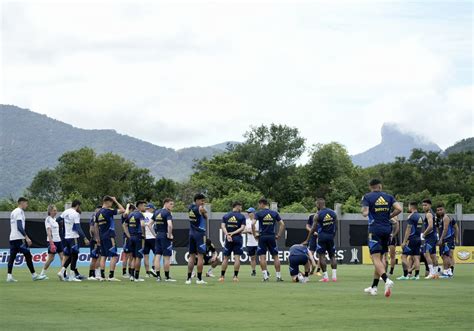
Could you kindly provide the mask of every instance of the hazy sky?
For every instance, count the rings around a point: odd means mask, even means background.
[[[242,135],[250,126],[275,122],[298,127],[309,143],[338,141],[346,145],[351,153],[361,152],[379,142],[382,123],[395,122],[408,129],[420,132],[444,148],[464,137],[473,136],[473,2],[449,1],[393,2],[381,1],[273,2],[242,1],[196,2],[139,2],[85,1],[77,2],[1,1],[1,68],[0,102],[27,108],[82,128],[114,128],[119,132],[161,145],[175,148],[199,145],[209,145],[228,140],[242,140]]]

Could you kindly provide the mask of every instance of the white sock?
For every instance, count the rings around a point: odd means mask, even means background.
[[[327,271],[325,272],[323,272],[323,278],[328,278],[328,274]]]
[[[332,278],[337,278],[337,269],[332,269]]]
[[[41,272],[41,275],[45,275],[46,274],[46,270],[43,268]]]
[[[33,274],[32,272],[32,277],[35,278],[33,277],[37,277],[37,275],[35,271]]]
[[[67,270],[66,269],[65,267],[62,267],[60,272],[63,273]]]
[[[276,276],[277,278],[281,278],[281,272],[276,272]]]
[[[434,269],[432,264],[430,264],[428,265],[431,276],[432,275],[434,275],[435,274]]]
[[[96,278],[100,278],[101,277],[100,270],[100,269],[95,269],[95,276]]]
[[[263,275],[264,278],[268,278],[268,274],[267,270],[264,270],[262,271]]]
[[[7,279],[12,279],[13,278],[11,273],[8,273],[7,275]]]

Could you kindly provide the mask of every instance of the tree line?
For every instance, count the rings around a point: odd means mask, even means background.
[[[76,198],[83,201],[83,210],[92,210],[105,194],[112,194],[125,202],[143,199],[160,205],[165,197],[170,197],[176,200],[175,211],[187,211],[187,206],[196,192],[206,193],[214,211],[228,211],[235,200],[242,201],[245,206],[256,206],[258,199],[263,196],[277,202],[282,212],[299,212],[304,213],[314,211],[314,197],[324,197],[330,207],[337,202],[343,204],[343,212],[360,212],[360,198],[367,192],[368,181],[372,178],[382,179],[385,191],[395,195],[399,201],[407,202],[413,200],[419,201],[429,196],[435,203],[443,202],[452,213],[455,203],[462,203],[466,214],[474,212],[474,152],[458,152],[445,155],[440,152],[431,152],[415,149],[409,158],[398,157],[394,162],[363,168],[354,165],[345,147],[337,142],[307,146],[298,129],[282,125],[272,124],[268,126],[255,127],[245,133],[243,143],[228,146],[227,151],[208,159],[196,160],[193,174],[188,181],[181,183],[165,178],[154,178],[148,169],[140,168],[119,155],[108,153],[97,155],[90,147],[64,153],[55,168],[40,170],[24,194],[30,198],[30,210],[45,211],[48,204],[53,203],[61,206],[66,202]],[[0,203],[0,210],[11,210],[14,204],[13,199],[2,199]],[[309,160],[303,164],[298,163],[306,151]]]

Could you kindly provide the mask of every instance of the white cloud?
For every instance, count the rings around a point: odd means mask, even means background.
[[[420,127],[423,134],[443,147],[472,134],[472,46],[471,15],[466,18],[465,8],[453,6],[451,13],[454,23],[432,9],[428,18],[423,5],[372,2],[335,4],[327,2],[270,5],[266,3],[201,3],[184,5],[180,3],[102,3],[50,4],[34,2],[4,5],[2,16],[2,75],[1,102],[23,106],[83,128],[110,128],[155,143],[172,147],[213,144],[226,140],[241,140],[243,132],[251,125],[275,122],[297,126],[310,143],[340,141],[354,154],[379,142],[382,122],[396,122],[406,127]],[[450,135],[438,134],[449,129]]]

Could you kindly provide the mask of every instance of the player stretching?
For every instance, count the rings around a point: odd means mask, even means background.
[[[325,200],[320,197],[317,201],[317,206],[318,212],[314,216],[314,223],[308,235],[307,241],[308,240],[315,235],[312,234],[317,231],[317,245],[316,249],[320,263],[321,268],[323,272],[323,278],[319,281],[324,282],[328,282],[328,278],[326,258],[326,252],[331,260],[332,276],[332,281],[337,282],[337,263],[335,255],[335,247],[334,238],[336,234],[337,224],[337,215],[332,209],[326,208]]]
[[[382,185],[379,179],[372,179],[369,184],[371,192],[366,194],[362,200],[362,215],[368,218],[368,244],[375,271],[372,286],[363,291],[372,295],[377,295],[377,287],[381,277],[385,283],[385,296],[390,297],[392,288],[394,284],[388,277],[385,270],[385,264],[383,260],[383,256],[388,250],[388,244],[395,228],[392,225],[390,220],[402,212],[400,204],[396,201],[394,197],[382,191]]]
[[[47,235],[48,247],[48,258],[40,274],[46,276],[46,272],[51,264],[54,260],[56,253],[59,255],[61,262],[63,259],[63,248],[59,232],[59,225],[57,221],[56,222],[57,208],[53,205],[49,205],[47,210],[48,214],[47,218],[45,220],[45,227]]]
[[[257,249],[258,243],[253,235],[252,230],[252,222],[255,218],[255,214],[256,210],[254,208],[250,208],[246,211],[249,217],[246,220],[246,225],[244,233],[247,235],[246,248],[247,253],[250,260],[251,267],[252,269],[251,276],[256,276],[256,269]],[[256,224],[257,230],[258,232],[258,224]]]
[[[252,230],[255,237],[259,239],[257,253],[258,254],[263,275],[263,281],[268,281],[269,277],[267,269],[266,254],[268,250],[273,259],[276,272],[277,282],[282,281],[280,269],[281,265],[278,255],[278,250],[276,241],[283,235],[285,229],[285,225],[278,212],[269,209],[269,204],[267,199],[263,198],[259,200],[259,210],[256,214],[256,220],[253,221],[252,226]],[[277,235],[275,235],[275,224],[279,223],[279,231]],[[258,220],[259,227],[259,233],[257,233],[255,225]]]
[[[163,256],[164,263],[165,281],[168,282],[175,282],[175,280],[170,277],[170,261],[173,250],[173,218],[171,213],[174,207],[174,201],[169,198],[165,198],[163,202],[163,208],[155,211],[151,221],[148,225],[149,229],[156,236],[155,249],[154,265],[157,276],[157,281],[161,282],[161,257]]]
[[[445,208],[443,204],[439,204],[436,209],[436,213],[442,221],[442,233],[439,240],[438,244],[440,247],[440,254],[443,260],[443,271],[441,277],[444,278],[449,278],[453,276],[454,262],[453,253],[455,246],[459,244],[459,229],[457,224],[455,220],[447,215]]]
[[[154,255],[154,259],[156,256],[156,249],[155,251],[156,238],[155,234],[151,231],[149,225],[152,221],[153,216],[155,211],[155,206],[151,203],[147,203],[146,210],[144,214],[145,220],[145,245],[143,249],[144,253],[144,264],[146,273],[146,277],[157,277],[155,270],[154,263],[152,263],[152,267],[150,271],[150,265],[149,258],[150,250]]]
[[[10,244],[10,254],[8,262],[8,267],[7,282],[17,282],[12,275],[12,271],[15,260],[18,253],[22,253],[25,257],[26,263],[34,281],[48,278],[44,275],[38,275],[36,274],[32,260],[32,256],[28,247],[32,245],[32,242],[25,232],[25,215],[24,211],[28,206],[28,199],[21,197],[18,200],[18,207],[11,212],[10,219],[10,225],[11,229],[9,238]]]
[[[130,281],[141,282],[145,280],[139,277],[141,262],[143,256],[143,250],[145,238],[144,234],[145,232],[145,219],[144,215],[146,202],[144,201],[138,201],[136,204],[137,210],[130,213],[123,225],[123,230],[126,235],[128,240],[130,240],[130,249],[133,257],[132,262],[132,267],[134,271],[133,275],[130,275]]]
[[[194,203],[189,208],[189,219],[190,223],[189,236],[188,271],[186,284],[191,284],[191,278],[195,262],[196,254],[197,254],[197,278],[196,284],[208,284],[202,279],[203,263],[203,257],[206,252],[206,244],[207,212],[204,207],[205,201],[205,195],[200,193],[194,196]]]
[[[409,206],[409,210],[410,214],[407,221],[407,226],[405,232],[404,239],[401,245],[402,249],[402,254],[403,276],[397,278],[397,280],[409,280],[407,279],[417,280],[419,279],[420,259],[420,253],[421,241],[420,237],[423,226],[423,220],[421,216],[418,212],[418,206],[417,202],[410,202]],[[411,277],[408,277],[410,264],[408,260],[409,255],[413,260],[413,268],[415,271],[415,275]]]
[[[245,229],[246,217],[241,213],[242,209],[242,202],[234,202],[232,206],[233,210],[225,215],[222,219],[221,228],[226,239],[225,240],[223,256],[223,260],[221,268],[221,276],[219,279],[220,282],[224,282],[225,275],[229,259],[232,253],[234,254],[234,272],[233,281],[238,283],[238,275],[240,267],[240,257],[243,253],[243,244],[242,233]]]
[[[103,199],[103,204],[101,209],[97,213],[95,227],[99,234],[99,240],[98,244],[101,249],[100,256],[101,280],[105,280],[105,271],[106,259],[110,256],[110,271],[107,280],[116,282],[121,280],[114,278],[115,268],[118,258],[117,249],[115,239],[115,225],[114,216],[120,213],[124,213],[125,210],[121,204],[117,201],[115,197],[105,196]],[[118,209],[113,209],[114,202],[117,205]]]
[[[437,264],[436,247],[438,240],[437,230],[435,226],[435,215],[432,209],[432,203],[430,199],[425,199],[422,204],[425,215],[424,221],[425,227],[425,231],[421,234],[421,239],[425,241],[424,246],[424,255],[429,267],[429,275],[424,279],[435,279],[439,278],[437,271]]]
[[[309,273],[311,267],[315,262],[313,257],[313,253],[311,253],[306,245],[301,244],[297,244],[290,247],[289,252],[289,269],[292,280],[294,282],[306,283],[308,281]],[[304,277],[299,271],[299,266],[302,265],[305,267],[305,272]]]

